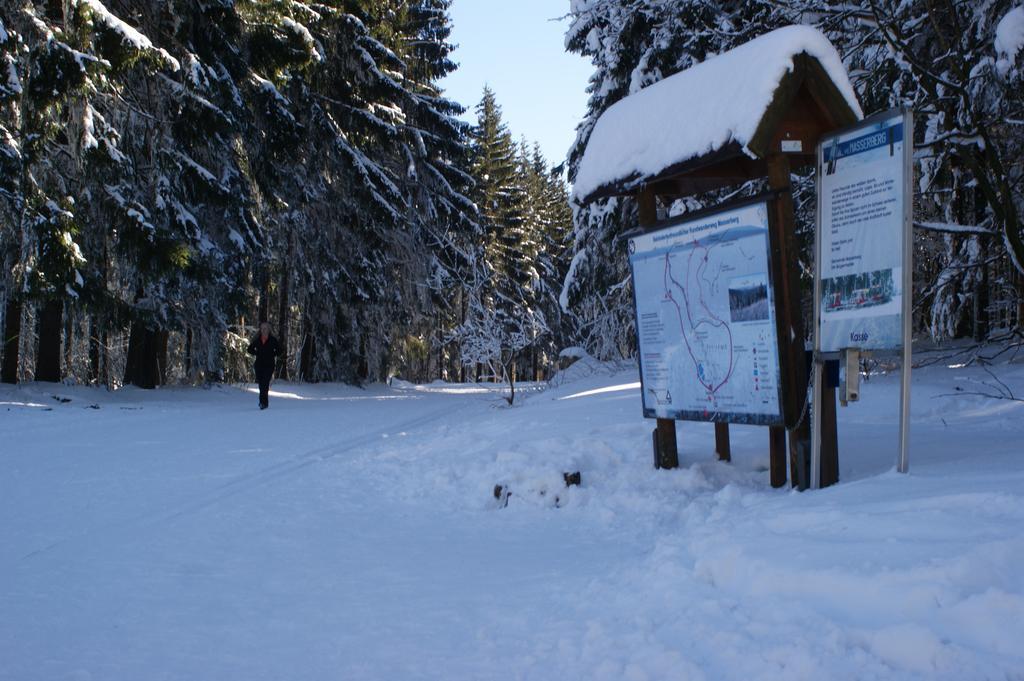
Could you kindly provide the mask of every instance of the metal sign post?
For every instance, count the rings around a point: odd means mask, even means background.
[[[904,164],[903,259],[904,263],[903,282],[903,335],[901,379],[900,424],[900,444],[897,469],[900,473],[909,473],[909,446],[912,346],[912,332],[913,238],[913,115],[909,110],[904,112],[905,143],[904,148]]]
[[[856,125],[822,138],[818,147],[814,293],[813,411],[811,417],[811,489],[819,488],[821,465],[821,410],[817,402],[822,391],[824,360],[842,357],[847,377],[842,403],[857,400],[857,357],[864,352],[902,352],[898,470],[906,473],[909,465],[909,429],[912,299],[913,119],[910,110],[894,110],[875,115]]]

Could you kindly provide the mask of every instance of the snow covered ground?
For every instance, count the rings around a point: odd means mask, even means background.
[[[734,464],[713,462],[713,429],[704,423],[679,425],[683,469],[653,471],[649,422],[641,418],[636,369],[580,364],[546,391],[536,388],[511,410],[487,387],[450,385],[371,387],[277,385],[267,412],[259,412],[253,391],[236,388],[103,391],[41,384],[0,388],[0,680],[78,680],[629,679],[951,679],[1024,680],[1024,403],[969,395],[991,379],[981,368],[927,367],[914,375],[911,475],[895,474],[897,376],[874,376],[863,385],[862,402],[840,411],[841,485],[811,494],[769,488],[766,430],[733,426]],[[1015,395],[1024,396],[1024,365],[1001,365],[996,370]],[[580,470],[583,486],[564,489],[561,473]],[[494,499],[495,484],[513,491],[506,508]]]

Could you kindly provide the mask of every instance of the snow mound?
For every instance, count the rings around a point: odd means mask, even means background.
[[[548,382],[549,387],[556,388],[598,377],[604,379],[626,370],[635,370],[635,363],[631,361],[603,361],[595,358],[587,353],[585,349],[577,347],[565,348],[559,355],[565,368],[558,371]]]
[[[784,75],[793,70],[795,55],[806,53],[819,61],[853,110],[861,117],[862,113],[838,52],[821,32],[808,26],[789,26],[772,32],[667,78],[619,101],[602,114],[595,126],[579,168],[573,192],[576,201],[583,200],[606,184],[631,178],[655,175],[671,166],[721,148],[734,141],[746,148]]]

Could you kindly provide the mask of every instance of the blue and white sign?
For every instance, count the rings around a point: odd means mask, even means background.
[[[762,201],[696,218],[681,218],[660,229],[630,238],[629,249],[633,277],[645,417],[774,425],[782,422],[780,407],[780,379],[776,319],[768,256],[768,205]]]
[[[839,134],[824,138],[819,149],[819,223],[816,260],[819,282],[816,300],[820,351],[828,353],[850,348],[865,350],[890,350],[902,347],[904,340],[903,302],[910,291],[905,279],[910,270],[905,261],[905,238],[910,228],[907,208],[911,199],[907,181],[910,171],[909,121],[906,112],[898,111],[880,116]]]

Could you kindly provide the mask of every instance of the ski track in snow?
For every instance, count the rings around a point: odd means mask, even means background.
[[[496,389],[477,386],[289,386],[273,397],[271,412],[256,413],[252,392],[179,389],[113,393],[57,386],[0,387],[0,550],[0,681],[69,679],[209,681],[449,679],[770,680],[1021,681],[1024,677],[1024,459],[1024,404],[956,392],[983,389],[988,376],[978,369],[933,367],[914,373],[911,475],[894,473],[897,376],[876,376],[862,385],[862,401],[839,412],[841,484],[805,494],[768,487],[766,429],[732,427],[733,464],[713,461],[713,429],[707,424],[680,424],[681,470],[652,470],[649,421],[641,419],[636,367],[616,370],[583,361],[545,392],[525,392],[515,408],[500,408]],[[1003,365],[998,374],[1017,394],[1024,394],[1024,366]],[[563,488],[562,472],[582,471],[582,487]],[[513,491],[504,509],[491,493],[497,483]]]
[[[414,430],[459,410],[447,406],[420,417],[387,426],[349,440],[344,440],[316,448],[296,457],[241,476],[210,491],[171,508],[150,512],[127,521],[85,531],[74,536],[59,540],[22,556],[20,560],[24,561],[66,545],[90,539],[107,532],[146,529],[177,518],[209,508],[238,494],[242,494],[313,465],[370,444],[393,432]]]

